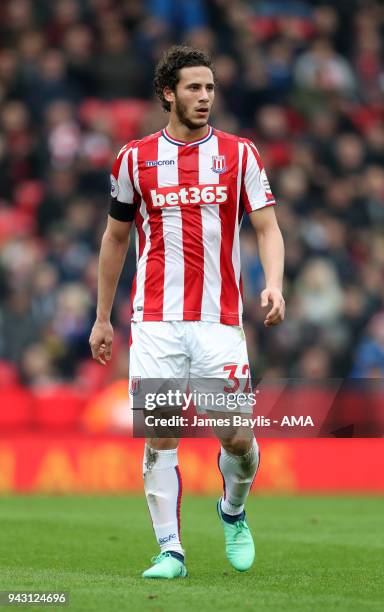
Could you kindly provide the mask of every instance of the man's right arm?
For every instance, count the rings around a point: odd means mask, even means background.
[[[89,339],[93,357],[98,363],[105,365],[111,358],[112,352],[113,330],[110,319],[115,294],[128,249],[131,221],[120,221],[108,216],[107,228],[103,234],[99,256],[98,283],[97,317]]]

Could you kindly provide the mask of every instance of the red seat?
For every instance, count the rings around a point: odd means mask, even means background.
[[[15,199],[17,207],[22,211],[28,214],[34,214],[42,199],[44,194],[44,188],[42,182],[34,180],[28,180],[22,182],[15,190]]]
[[[114,134],[117,141],[128,141],[136,138],[140,130],[146,112],[148,107],[148,103],[144,101],[135,99],[122,100],[111,101],[110,108]]]
[[[99,117],[105,112],[105,104],[102,100],[91,98],[87,98],[81,105],[79,109],[79,117],[85,124],[90,125]]]
[[[0,243],[11,237],[30,235],[35,232],[35,220],[30,215],[19,209],[0,209]]]
[[[87,98],[80,106],[79,115],[81,119],[86,125],[90,126],[98,119],[103,119],[111,128],[113,135],[118,142],[125,142],[137,137],[146,112],[148,108],[148,102],[138,99],[121,99],[110,101],[104,101],[91,98]]]

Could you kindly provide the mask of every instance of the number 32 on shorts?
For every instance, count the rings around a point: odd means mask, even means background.
[[[240,364],[228,364],[223,366],[223,370],[228,373],[228,381],[230,384],[224,386],[223,390],[228,393],[231,392],[233,393],[238,391],[240,386],[240,381],[245,381],[243,392],[246,393],[250,393],[251,389],[250,384],[249,364],[238,365]]]

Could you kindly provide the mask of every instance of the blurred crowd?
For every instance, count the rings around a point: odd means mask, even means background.
[[[384,5],[378,0],[336,0],[332,2],[288,0],[2,0],[0,8],[0,367],[33,388],[65,380],[88,390],[100,388],[108,381],[128,376],[129,292],[135,269],[135,254],[130,247],[112,314],[115,330],[114,361],[105,369],[91,361],[88,340],[95,315],[98,250],[109,206],[109,175],[113,159],[123,143],[162,128],[168,119],[153,96],[153,69],[163,50],[174,42],[186,42],[211,51],[215,61],[218,84],[212,125],[252,139],[261,152],[278,205],[277,212],[286,247],[286,322],[276,329],[264,329],[259,295],[264,283],[254,235],[246,218],[242,230],[242,256],[245,293],[245,326],[254,376],[319,379],[343,377],[384,377],[384,74],[383,53]]]

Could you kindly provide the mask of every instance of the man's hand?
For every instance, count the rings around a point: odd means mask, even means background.
[[[281,292],[278,288],[268,288],[268,287],[261,292],[261,305],[263,308],[267,307],[269,303],[272,303],[272,307],[266,316],[263,324],[267,327],[279,324],[284,320],[285,310],[285,304],[283,296]]]
[[[110,322],[101,322],[96,320],[91,333],[89,341],[93,359],[102,365],[106,365],[106,362],[110,360],[112,355],[112,346],[114,331],[113,333],[113,328]]]

